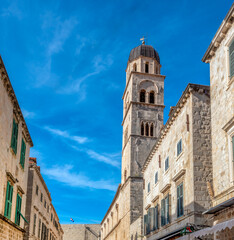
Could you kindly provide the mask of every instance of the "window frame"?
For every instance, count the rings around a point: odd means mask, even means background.
[[[20,160],[20,164],[24,170],[25,160],[26,148],[26,144],[23,138],[22,137],[21,146]]]
[[[16,155],[17,153],[18,137],[18,124],[15,119],[14,117],[13,119],[12,129],[11,144],[11,149],[12,149],[14,154]]]
[[[177,218],[178,218],[184,215],[184,197],[183,182],[181,183],[177,186]]]
[[[20,226],[20,220],[21,212],[22,202],[22,198],[19,194],[18,192],[17,194],[16,202],[16,206],[15,221],[16,225]]]
[[[177,157],[183,152],[182,139],[182,137],[177,143]]]
[[[155,174],[155,184],[157,184],[159,179],[158,178],[158,170]],[[157,179],[156,177],[157,175]]]
[[[170,156],[166,157],[165,162],[165,171],[166,173],[169,168],[169,157]]]
[[[11,219],[12,202],[13,194],[13,185],[9,182],[11,181],[7,181],[6,196],[5,201],[5,205],[4,216],[8,218],[9,219]]]

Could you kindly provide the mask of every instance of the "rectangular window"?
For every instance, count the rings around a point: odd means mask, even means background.
[[[148,235],[149,231],[148,215],[147,213],[145,216],[144,214],[144,234],[145,236]]]
[[[36,233],[36,221],[37,217],[35,213],[34,215],[34,219],[33,228],[33,235],[37,234]]]
[[[159,221],[158,217],[159,215],[158,208],[158,203],[154,209],[155,213],[154,214],[154,230],[157,230],[159,227],[158,219]]]
[[[15,223],[19,226],[20,225],[20,221],[21,211],[22,199],[20,195],[18,194],[17,194],[16,209],[15,219]]]
[[[18,131],[18,125],[15,121],[15,119],[13,119],[12,135],[11,142],[11,147],[15,154],[17,154],[17,147]]]
[[[163,226],[169,223],[170,222],[169,207],[169,193],[165,198],[161,200],[161,225]]]
[[[156,172],[155,175],[155,185],[158,181],[158,172]]]
[[[184,214],[183,201],[183,183],[181,183],[177,188],[177,217],[179,217],[183,215]]]
[[[165,161],[165,173],[169,167],[169,157],[167,157]]]
[[[40,238],[41,232],[41,219],[39,219],[38,232],[38,238]]]
[[[24,140],[22,139],[21,149],[20,162],[21,165],[24,169],[25,159],[26,145]]]
[[[40,199],[42,203],[43,201],[43,193],[41,193],[41,199]]]
[[[6,196],[5,205],[5,209],[4,216],[8,218],[9,219],[11,218],[11,214],[12,202],[13,191],[13,187],[8,180],[7,185]]]
[[[36,186],[36,194],[37,196],[39,192],[39,188],[37,184]]]
[[[229,47],[229,58],[230,72],[230,80],[234,75],[234,39]]]
[[[150,183],[148,183],[148,194],[150,191]]]
[[[182,140],[181,138],[177,144],[177,156],[179,156],[182,151]]]

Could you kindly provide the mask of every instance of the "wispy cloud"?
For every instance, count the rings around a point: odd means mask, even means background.
[[[101,189],[105,190],[116,191],[117,187],[118,186],[110,181],[102,180],[97,180],[97,181],[89,179],[88,177],[73,171],[73,166],[71,165],[65,165],[63,166],[54,166],[51,168],[47,168],[42,169],[42,173],[46,175],[50,178],[57,181],[65,184],[70,186],[71,187],[80,187],[84,188]]]
[[[105,163],[116,167],[120,167],[120,162],[116,161],[114,158],[108,157],[104,155],[102,155],[93,151],[94,150],[88,150],[87,153],[88,154],[90,158],[94,159],[100,162],[104,162]]]
[[[87,137],[83,137],[74,135],[72,135],[67,131],[63,131],[59,129],[56,129],[46,126],[43,128],[52,134],[56,136],[57,136],[67,139],[74,141],[80,144],[82,144],[88,142],[88,138]]]
[[[35,113],[31,111],[27,111],[26,109],[22,109],[23,115],[25,119],[32,119],[37,115]]]
[[[6,17],[13,16],[19,18],[17,19],[21,19],[23,17],[23,13],[22,12],[17,5],[17,2],[15,1],[11,1],[10,5],[7,7],[2,9],[2,12],[1,10],[0,14],[2,17]]]

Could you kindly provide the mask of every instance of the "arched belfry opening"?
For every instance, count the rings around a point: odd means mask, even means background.
[[[155,92],[153,91],[151,91],[149,95],[149,103],[150,103],[154,104],[155,102]]]
[[[145,128],[145,136],[149,136],[149,125],[150,124],[146,123]]]
[[[149,73],[149,63],[147,61],[145,64],[145,73]]]
[[[141,136],[144,136],[144,123],[142,121],[141,126]]]
[[[145,102],[146,98],[146,91],[144,89],[140,91],[140,102]]]

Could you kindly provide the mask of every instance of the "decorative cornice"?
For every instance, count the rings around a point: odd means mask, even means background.
[[[8,181],[10,181],[14,184],[19,181],[15,178],[14,177],[9,171],[6,171],[7,178],[10,180]]]
[[[221,24],[219,28],[211,42],[209,46],[202,59],[203,62],[208,63],[209,63],[211,59],[215,54],[215,53],[223,39],[225,38],[226,34],[231,27],[233,23],[234,15],[234,2],[231,7]]]
[[[171,184],[167,184],[159,191],[162,193],[166,192],[171,186]]]
[[[24,118],[18,102],[14,91],[12,86],[8,75],[2,59],[0,55],[0,76],[4,86],[11,101],[13,105],[13,111],[15,115],[17,118],[18,119],[22,121],[22,127],[24,131],[25,140],[31,145],[32,148],[33,144],[33,143],[29,132]]]
[[[148,204],[145,208],[145,210],[148,210],[150,208],[151,204]]]
[[[22,194],[22,195],[25,194],[24,190],[20,187],[22,186],[17,185],[17,188],[18,192]]]
[[[142,170],[143,174],[152,159],[154,155],[158,149],[162,142],[165,137],[170,129],[171,125],[172,125],[187,101],[187,100],[190,96],[190,94],[194,91],[205,94],[208,96],[210,96],[210,88],[209,86],[194,84],[189,83],[183,93],[175,107],[173,109],[166,123],[161,130],[158,139],[153,147],[146,160],[143,166]]]
[[[23,233],[27,232],[25,230],[25,229],[22,228],[10,220],[4,216],[5,215],[0,214],[0,219],[1,219],[15,228]]]
[[[225,125],[223,128],[224,131],[227,132],[234,126],[234,115]]]
[[[180,178],[186,173],[186,170],[184,169],[182,169],[171,179],[175,182]]]
[[[159,195],[155,195],[157,196],[155,197],[151,200],[152,203],[156,202],[159,198]]]

